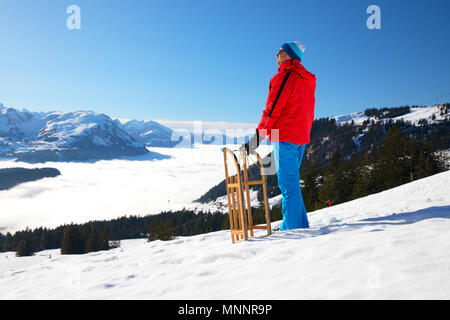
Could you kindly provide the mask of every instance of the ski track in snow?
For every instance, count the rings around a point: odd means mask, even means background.
[[[142,239],[122,241],[121,248],[82,255],[61,256],[58,250],[45,250],[31,257],[18,258],[11,252],[0,254],[0,298],[7,299],[267,299],[450,299],[450,171],[442,173],[389,190],[339,205],[309,213],[311,228],[278,232],[267,238],[262,230],[248,241],[232,245],[229,230],[188,237],[179,237],[172,241],[156,241],[149,243]],[[280,225],[279,221],[273,223],[273,227]]]

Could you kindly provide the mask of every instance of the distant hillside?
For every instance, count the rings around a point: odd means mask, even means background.
[[[20,168],[7,168],[3,169],[0,169],[0,190],[7,190],[12,188],[22,183],[27,182],[34,181],[48,177],[55,177],[61,175],[60,171],[54,168],[38,168],[34,169]]]
[[[409,173],[404,172],[403,178],[413,176],[413,179],[440,172],[446,165],[438,164],[439,160],[431,154],[440,150],[444,150],[450,148],[450,123],[449,110],[450,103],[428,107],[411,107],[405,106],[396,108],[368,109],[363,112],[331,118],[323,118],[314,120],[311,131],[311,142],[306,148],[301,171],[302,179],[308,178],[305,183],[312,187],[315,183],[309,183],[315,178],[320,187],[311,189],[306,188],[305,204],[310,208],[317,208],[323,206],[322,201],[328,201],[317,194],[321,191],[326,192],[329,200],[341,201],[346,200],[353,195],[356,180],[346,181],[347,187],[346,195],[331,194],[320,185],[320,179],[336,170],[341,164],[354,162],[346,170],[356,170],[358,166],[373,166],[379,161],[380,153],[386,145],[386,137],[395,124],[401,131],[390,139],[392,143],[406,139],[403,147],[409,150],[389,150],[389,152],[403,152],[402,156],[407,157],[411,163],[406,165],[413,167]],[[197,200],[202,203],[214,201],[226,194],[225,185],[225,179]],[[280,194],[276,175],[267,176],[268,196],[273,197]],[[368,182],[362,187],[365,191],[358,196],[369,194],[375,190],[382,190],[382,185],[371,186]],[[254,179],[259,179],[259,169],[252,165],[250,172]],[[430,170],[424,173],[417,161],[422,161],[423,166]],[[322,181],[328,187],[330,183]],[[306,172],[313,175],[305,176]]]

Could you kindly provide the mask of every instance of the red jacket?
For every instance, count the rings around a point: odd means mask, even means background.
[[[274,141],[289,142],[297,144],[308,144],[310,141],[310,132],[314,116],[316,80],[315,75],[306,70],[298,60],[288,60],[281,64],[276,75],[270,80],[269,93],[265,109],[260,122],[257,128],[260,137],[263,138],[268,135],[270,141]],[[271,133],[271,129],[279,129],[279,139]]]

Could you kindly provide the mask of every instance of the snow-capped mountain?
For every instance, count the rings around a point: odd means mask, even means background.
[[[29,112],[24,109],[22,112],[12,108],[6,108],[0,103],[0,137],[7,137],[12,139],[19,140],[31,137],[37,134],[39,130],[45,126],[45,122],[42,117],[34,113]]]
[[[0,103],[0,157],[9,158],[15,158],[19,161],[32,162],[59,161],[70,161],[94,159],[111,159],[120,156],[132,156],[148,153],[147,147],[192,147],[194,143],[220,143],[234,140],[223,135],[217,137],[213,134],[192,132],[191,127],[184,131],[178,128],[174,130],[152,120],[114,120],[104,114],[100,114],[90,111],[62,112],[31,112],[25,109],[21,111],[13,108],[7,108]]]
[[[131,135],[137,139],[139,139],[149,147],[177,147],[190,148],[195,144],[244,144],[246,135],[248,138],[253,134],[257,125],[236,123],[218,122],[188,121],[174,121],[160,120],[162,123],[150,120],[117,120],[122,123],[125,130]],[[249,125],[253,129],[248,129]]]
[[[2,105],[0,112],[0,156],[15,158],[19,161],[32,162],[84,160],[93,159],[109,159],[121,156],[126,156],[144,154],[149,152],[143,143],[129,135],[122,127],[119,121],[115,121],[106,115],[88,111],[66,112],[50,112],[44,113],[30,112],[25,109],[21,111],[11,108],[6,108]]]
[[[154,121],[148,120],[131,120],[123,123],[123,127],[126,132],[134,138],[143,142],[146,146],[153,147],[172,147],[176,145],[179,141],[172,141],[172,139],[174,132],[173,130],[158,123]]]

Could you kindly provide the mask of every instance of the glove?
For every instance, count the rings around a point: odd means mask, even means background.
[[[253,153],[258,147],[260,143],[260,139],[257,129],[256,132],[254,136],[245,144],[244,144],[243,148],[245,148],[246,153],[247,157],[248,155]]]

